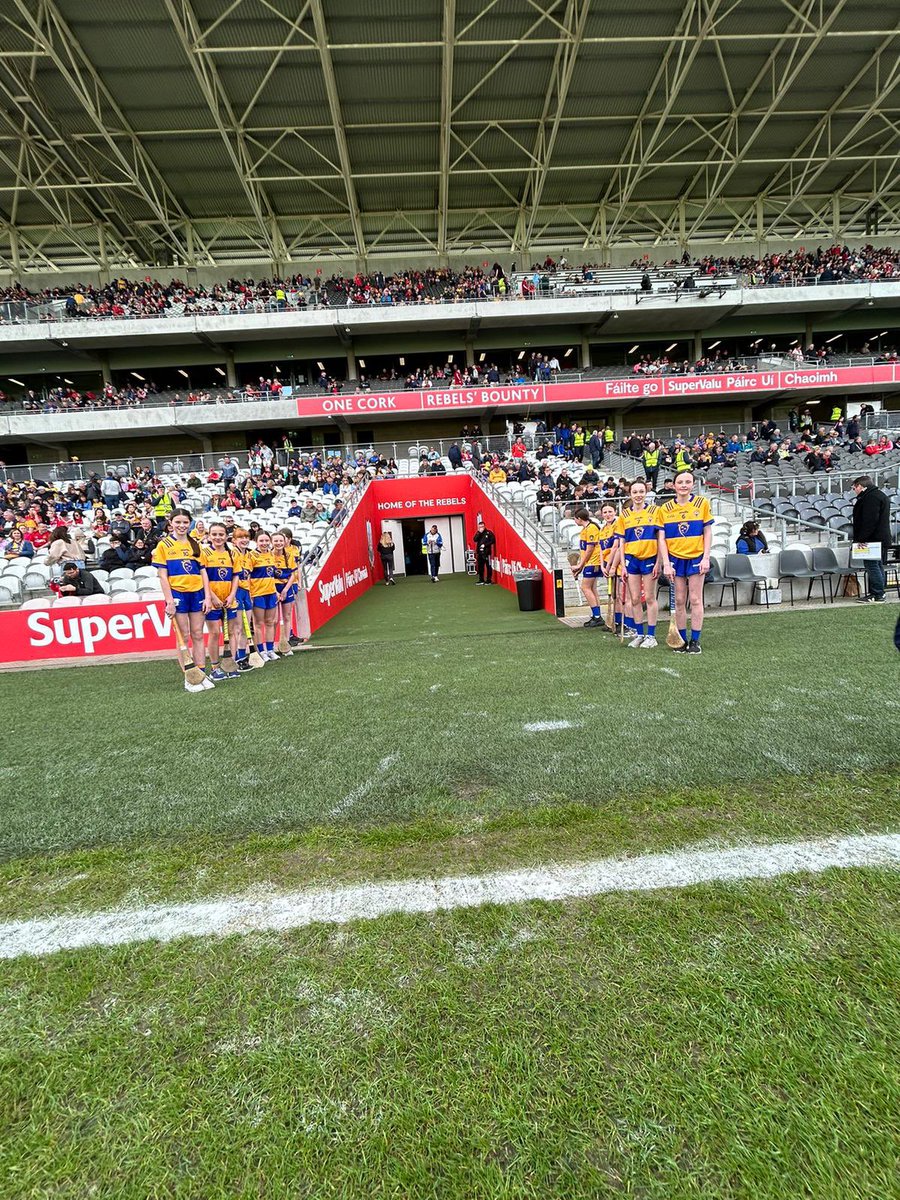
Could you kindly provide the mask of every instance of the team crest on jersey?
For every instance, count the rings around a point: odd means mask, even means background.
[[[182,560],[182,566],[184,574],[191,574],[193,571],[193,564],[192,560]]]
[[[685,521],[677,523],[678,532],[681,537],[687,537],[690,529],[690,523]]]
[[[217,568],[217,575],[218,579],[223,581],[227,581],[227,568]]]
[[[266,567],[266,575],[270,578],[274,577],[275,572],[274,567]]]
[[[634,527],[634,540],[638,541],[643,540],[644,534],[644,527],[640,526]]]

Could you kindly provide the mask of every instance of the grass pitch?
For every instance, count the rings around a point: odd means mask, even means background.
[[[533,903],[220,940],[86,950],[0,964],[0,1197],[73,1196],[497,1197],[887,1197],[897,1176],[890,1135],[900,1095],[897,1071],[898,875],[886,870],[858,870],[558,904]],[[607,636],[566,629],[544,614],[520,614],[502,590],[411,580],[370,594],[326,626],[312,651],[199,697],[179,692],[176,668],[164,662],[7,675],[2,682],[17,729],[53,735],[8,737],[0,769],[0,918],[337,882],[440,874],[717,844],[899,829],[900,659],[891,647],[892,610],[830,611],[710,620],[700,659],[622,649]]]

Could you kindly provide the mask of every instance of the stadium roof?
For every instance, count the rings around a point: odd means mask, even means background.
[[[540,248],[583,247],[585,259],[602,260],[608,247],[780,239],[856,239],[900,233],[900,40],[896,9],[874,0],[389,0],[370,5],[344,0],[0,0],[0,268],[16,274],[72,266],[176,266],[371,258],[375,255],[438,257],[501,253],[526,259]]]

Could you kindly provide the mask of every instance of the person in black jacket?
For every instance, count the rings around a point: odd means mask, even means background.
[[[478,577],[477,586],[491,585],[493,581],[493,571],[491,558],[496,542],[495,534],[486,528],[483,520],[479,519],[473,541],[475,548],[476,565]]]
[[[110,572],[114,570],[123,568],[134,569],[135,564],[129,547],[122,543],[121,539],[116,536],[112,536],[108,548],[103,552],[99,564],[100,569]]]
[[[63,576],[58,586],[58,590],[61,596],[88,597],[97,594],[105,594],[99,581],[89,571],[79,568],[75,562],[67,562],[64,566]]]
[[[885,566],[888,548],[891,542],[890,513],[890,502],[887,496],[875,486],[870,476],[861,476],[854,481],[852,487],[857,497],[853,511],[853,543],[878,542],[881,546],[881,559],[865,560],[867,578],[867,595],[858,599],[860,603],[885,602],[886,579]]]

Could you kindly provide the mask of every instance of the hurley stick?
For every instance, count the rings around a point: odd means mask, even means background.
[[[172,621],[175,632],[176,641],[180,654],[180,664],[187,682],[192,685],[203,684],[206,677],[204,671],[194,663],[176,619],[173,615]]]
[[[265,665],[264,661],[257,651],[254,647],[254,642],[249,619],[246,610],[241,610],[248,649],[248,662],[252,668],[260,668]]]

